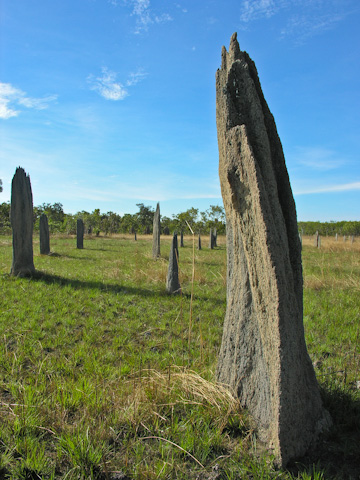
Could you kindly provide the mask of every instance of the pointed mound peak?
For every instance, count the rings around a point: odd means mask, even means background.
[[[227,56],[228,54],[226,50],[225,46],[222,47],[221,58],[221,68],[222,70],[226,70],[227,68]]]
[[[232,61],[234,61],[240,59],[240,49],[239,44],[237,38],[237,32],[234,32],[232,36],[230,41],[229,54]]]

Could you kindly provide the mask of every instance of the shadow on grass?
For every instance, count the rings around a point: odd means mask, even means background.
[[[37,272],[30,277],[35,281],[43,282],[47,284],[56,284],[60,286],[70,286],[75,289],[96,289],[104,291],[110,291],[116,293],[121,293],[126,294],[126,293],[148,297],[161,295],[163,293],[157,291],[148,289],[104,283],[99,281],[86,281],[66,278],[56,275],[46,273],[39,271],[35,271]]]
[[[87,250],[92,251],[96,251],[107,252],[111,251],[114,252],[119,251],[119,249],[113,248],[94,248],[91,247],[87,248]]]
[[[46,255],[44,255],[40,254],[40,257],[44,257],[48,256],[49,257],[60,258],[64,258],[78,260],[86,260],[91,261],[89,260],[94,260],[94,257],[84,256],[80,256],[65,254],[63,254],[55,252],[50,252],[50,254]]]
[[[156,297],[181,298],[178,295],[174,296],[167,292],[164,284],[162,288],[150,289],[125,285],[106,283],[99,281],[87,281],[70,278],[67,278],[56,275],[43,272],[40,270],[36,270],[34,274],[21,276],[23,277],[48,284],[56,284],[60,286],[70,286],[75,289],[97,289],[101,291],[109,291],[115,293],[138,295],[145,297]],[[194,299],[209,302],[215,305],[225,305],[225,301],[223,298],[219,300],[209,296],[198,293],[194,295]],[[182,297],[188,300],[191,298],[191,293],[182,291]],[[12,276],[8,273],[4,273],[1,277],[8,278]],[[64,254],[63,258],[72,258]]]
[[[314,476],[310,478],[321,478],[325,480],[360,480],[360,397],[359,392],[354,385],[341,385],[330,382],[321,386],[321,392],[325,408],[328,410],[333,420],[333,425],[329,433],[322,438],[317,447],[288,470],[296,474],[303,472],[310,474],[321,471],[324,472],[322,477]]]
[[[75,248],[72,250],[79,252],[79,253],[82,252],[103,251],[111,251],[111,249],[99,248],[91,248],[75,249]],[[81,257],[75,257],[71,255],[67,254],[61,254],[56,252],[56,253],[51,252],[50,255],[51,256],[60,257],[79,258],[83,258]]]

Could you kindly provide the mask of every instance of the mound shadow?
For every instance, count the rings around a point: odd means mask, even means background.
[[[116,285],[108,283],[104,283],[99,281],[86,281],[82,280],[65,278],[60,276],[47,273],[38,270],[31,276],[34,281],[42,282],[48,284],[56,284],[63,287],[70,286],[75,289],[97,289],[101,291],[109,291],[115,293],[125,293],[144,296],[144,297],[159,296],[159,292],[153,291],[149,289],[120,285]]]
[[[321,438],[315,448],[288,468],[290,472],[296,475],[303,472],[311,474],[315,465],[317,470],[320,469],[324,472],[323,480],[356,480],[360,478],[360,396],[354,385],[339,385],[327,384],[321,386],[321,392],[325,408],[328,410],[333,420],[333,425],[328,433]]]
[[[50,254],[46,255],[41,255],[40,253],[40,257],[45,257],[45,256],[57,258],[64,258],[78,260],[85,260],[89,261],[94,260],[92,257],[86,256],[78,256],[66,254],[63,254],[55,252],[50,252]]]

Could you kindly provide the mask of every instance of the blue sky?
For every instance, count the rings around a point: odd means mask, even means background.
[[[137,203],[153,206],[160,202],[161,214],[170,216],[194,206],[203,211],[211,205],[222,205],[218,174],[218,154],[215,117],[215,71],[220,67],[222,44],[228,48],[231,34],[237,30],[240,48],[248,52],[256,64],[265,97],[274,116],[282,143],[300,220],[360,220],[360,28],[360,1],[354,0],[1,0],[0,51],[0,175],[4,188],[0,201],[9,201],[11,180],[17,166],[21,166],[30,174],[35,204],[61,202],[68,213],[99,208],[102,212],[135,213]]]

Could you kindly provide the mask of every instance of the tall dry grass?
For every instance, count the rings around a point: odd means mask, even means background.
[[[321,244],[319,248],[314,245],[314,236],[309,237],[303,237],[303,262],[306,266],[304,277],[304,287],[315,289],[329,288],[334,289],[353,289],[360,292],[360,239],[356,237],[352,243],[348,236],[344,242],[342,237],[336,241],[334,237],[321,237]]]

